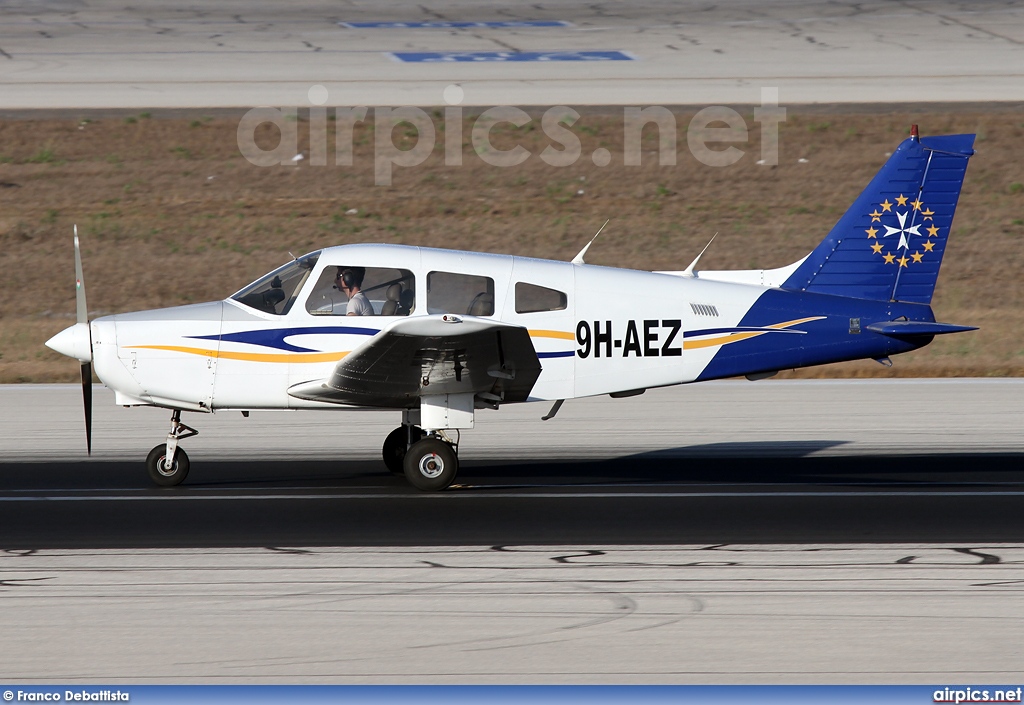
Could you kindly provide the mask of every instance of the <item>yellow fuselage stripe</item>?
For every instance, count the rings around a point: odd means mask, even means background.
[[[552,330],[534,329],[529,329],[528,333],[531,337],[550,338],[569,340],[575,340],[575,335],[570,332]]]
[[[724,335],[720,337],[696,340],[688,340],[684,342],[683,349],[695,349],[723,345],[744,340],[766,334],[766,330],[759,332],[748,332]]]
[[[143,345],[145,346],[131,346],[126,349],[142,349],[161,350],[222,359],[257,362],[284,363],[311,363],[336,362],[344,358],[349,352],[307,353],[250,353],[225,351],[179,346]]]
[[[696,349],[721,345],[737,342],[766,334],[769,331],[752,331],[720,335],[719,337],[696,340],[688,340],[684,342],[683,349]],[[824,316],[815,316],[764,326],[768,328],[782,330],[793,326],[812,321],[824,319]]]
[[[778,329],[782,329],[808,322],[825,319],[825,316],[815,316],[797,319],[791,321],[774,324],[764,327]]]

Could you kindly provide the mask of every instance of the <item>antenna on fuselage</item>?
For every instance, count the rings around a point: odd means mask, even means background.
[[[710,246],[719,233],[717,231],[707,244],[690,264],[683,272],[684,276],[696,277],[695,268],[702,256]]]
[[[594,236],[584,247],[571,261],[572,264],[585,264],[584,259],[585,254],[593,243],[610,221],[608,218]]]

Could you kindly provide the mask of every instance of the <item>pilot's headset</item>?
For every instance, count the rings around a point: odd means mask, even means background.
[[[354,286],[361,286],[362,278],[356,272],[348,268],[341,270],[341,278],[343,283],[346,288],[350,289]]]

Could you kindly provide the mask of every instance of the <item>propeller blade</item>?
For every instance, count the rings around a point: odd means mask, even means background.
[[[90,456],[91,454],[92,408],[92,366],[91,362],[86,362],[81,365],[81,373],[85,420],[85,425],[87,444],[87,451]]]
[[[84,324],[89,338],[89,360],[82,363],[81,368],[82,387],[87,445],[87,452],[91,456],[92,408],[92,352],[91,329],[88,319],[88,313],[79,238],[76,224],[74,228],[74,244],[76,279],[76,302],[77,324]]]
[[[76,297],[77,323],[88,323],[88,317],[84,279],[77,225],[74,225],[74,232],[75,267],[76,271]]]

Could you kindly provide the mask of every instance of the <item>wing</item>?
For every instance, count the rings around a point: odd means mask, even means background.
[[[476,393],[481,400],[489,403],[526,401],[541,371],[541,365],[526,328],[473,317],[446,314],[402,319],[390,325],[340,361],[329,378],[299,384],[289,388],[288,393],[296,398],[342,404],[396,408],[416,407],[422,395]]]

